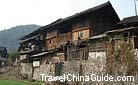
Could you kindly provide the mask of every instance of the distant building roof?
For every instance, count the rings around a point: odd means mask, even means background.
[[[121,29],[113,30],[105,32],[106,34],[111,33],[120,32],[129,30],[133,30],[138,29],[138,27],[128,27],[130,28]]]
[[[2,51],[7,52],[6,47],[0,47],[0,51]]]
[[[125,24],[134,23],[138,23],[138,16],[132,16],[130,17],[125,18],[120,22],[117,24]]]

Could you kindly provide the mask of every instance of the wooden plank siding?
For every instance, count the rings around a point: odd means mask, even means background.
[[[72,41],[74,41],[78,40],[79,34],[80,33],[82,33],[82,36],[80,37],[83,41],[83,39],[88,39],[89,37],[89,28],[85,28],[87,29],[83,29],[76,31],[75,30],[72,34]]]
[[[46,41],[46,46],[47,50],[51,50],[56,48],[57,42],[57,37],[51,37],[53,38],[48,38]]]
[[[71,32],[71,30],[63,29],[64,28],[60,29],[62,28],[58,28],[54,29],[47,31],[46,37],[47,35],[46,40],[46,46],[47,50],[54,50],[54,49],[59,47],[59,46],[67,43],[67,41],[71,41],[72,37]]]
[[[71,41],[72,36],[71,38],[71,32],[66,32],[68,33],[59,34],[57,40],[58,45],[62,45],[67,43],[67,41]]]
[[[46,41],[45,45],[47,50],[51,50],[56,48],[57,42],[57,29],[48,29],[46,33]]]
[[[72,40],[73,42],[78,40],[78,38],[83,39],[81,40],[85,39],[88,39],[90,37],[89,34],[90,33],[89,28],[90,30],[89,25],[89,21],[85,18],[78,20],[77,22],[72,25]]]

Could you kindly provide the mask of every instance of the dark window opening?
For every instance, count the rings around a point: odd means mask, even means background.
[[[134,32],[134,37],[138,37],[138,33],[136,32]]]
[[[52,42],[50,39],[49,43],[51,44]]]
[[[126,31],[123,35],[124,39],[124,42],[128,42],[129,33],[127,32]]]
[[[138,33],[136,32],[134,32],[134,48],[137,49],[138,49]]]
[[[49,62],[50,61],[46,60],[45,64],[49,64]]]
[[[124,35],[124,37],[128,37],[128,32],[125,32]]]

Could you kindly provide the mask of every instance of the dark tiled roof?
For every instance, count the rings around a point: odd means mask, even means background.
[[[91,8],[88,9],[79,13],[77,13],[71,16],[61,19],[62,18],[59,19],[54,22],[53,22],[50,24],[44,27],[47,28],[48,28],[55,25],[59,24],[63,22],[70,21],[75,18],[80,17],[82,15],[86,15],[99,10],[105,7],[110,6],[110,8],[113,8],[110,2],[109,1],[107,2],[102,4],[95,7]],[[120,20],[114,9],[111,9],[114,11],[111,11],[115,13],[112,15],[112,19],[114,16],[116,20],[120,21]],[[108,11],[110,11],[109,9]]]
[[[120,22],[117,24],[123,24],[134,23],[138,23],[138,16],[132,16],[130,17],[125,18]]]
[[[86,10],[79,13],[74,14],[74,15],[61,19],[59,19],[55,21],[50,24],[40,28],[29,34],[24,36],[24,38],[36,33],[37,32],[41,30],[43,30],[51,27],[62,23],[65,22],[70,21],[75,18],[80,17],[82,15],[90,14],[91,13],[99,10],[105,7],[108,7],[112,9],[108,9],[108,11],[112,10],[111,11],[109,15],[111,15],[114,20],[120,21],[119,17],[118,16],[112,6],[110,2],[109,1],[105,3],[92,8]]]

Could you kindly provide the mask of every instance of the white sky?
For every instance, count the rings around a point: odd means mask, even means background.
[[[109,0],[0,0],[0,30],[7,29],[8,29],[15,26],[20,25],[34,24],[41,25],[46,25],[56,20],[57,19],[66,17],[74,14],[85,10],[89,8],[91,8],[95,6],[108,1]],[[134,8],[134,4],[133,0],[110,0],[114,8],[121,19],[125,17],[131,16],[135,15]],[[138,3],[137,4],[138,6]]]

